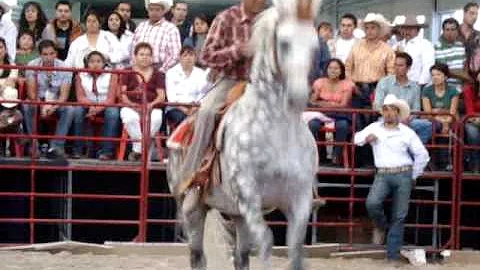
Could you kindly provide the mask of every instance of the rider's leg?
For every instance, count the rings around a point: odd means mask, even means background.
[[[211,139],[215,126],[215,118],[216,114],[223,104],[229,91],[237,82],[229,79],[223,79],[217,83],[202,101],[202,105],[197,113],[194,127],[194,131],[192,143],[187,152],[183,164],[182,172],[180,176],[183,181],[192,177],[199,168]],[[198,200],[198,192],[187,192],[185,195],[185,203],[190,202],[195,204]],[[184,205],[184,209],[192,209],[194,205]]]
[[[221,79],[202,101],[202,103],[197,113],[194,128],[195,126],[192,143],[185,156],[183,168],[183,179],[190,178],[199,167],[209,144],[215,127],[215,117],[217,112],[224,103],[229,90],[233,87],[236,81],[228,79]]]

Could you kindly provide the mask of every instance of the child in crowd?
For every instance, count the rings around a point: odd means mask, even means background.
[[[35,47],[34,38],[33,32],[27,30],[19,34],[17,42],[18,46],[18,47],[15,59],[15,64],[20,65],[26,65],[32,60],[38,57],[39,55]]]
[[[39,55],[35,47],[34,39],[34,35],[32,31],[27,30],[19,34],[17,41],[18,46],[15,59],[15,64],[21,66],[25,66],[31,61],[39,57]],[[24,76],[25,71],[21,70],[21,76]]]

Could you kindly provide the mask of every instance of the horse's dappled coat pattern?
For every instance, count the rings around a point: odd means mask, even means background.
[[[292,269],[303,269],[302,251],[312,200],[312,188],[318,163],[316,144],[307,126],[301,119],[301,112],[305,109],[308,99],[309,90],[307,81],[310,65],[305,59],[311,59],[313,54],[313,38],[315,34],[312,21],[297,18],[295,13],[297,4],[310,0],[276,0],[274,7],[267,10],[256,21],[251,42],[251,49],[254,55],[249,81],[245,93],[226,113],[223,143],[220,149],[220,163],[222,183],[213,189],[204,202],[199,203],[193,211],[183,213],[185,228],[189,237],[191,252],[191,264],[193,269],[206,269],[206,264],[202,246],[205,215],[210,207],[216,208],[232,217],[237,229],[237,245],[234,256],[235,269],[248,269],[248,254],[250,250],[250,239],[259,245],[259,253],[264,262],[265,269],[269,268],[272,240],[272,234],[263,218],[262,209],[274,207],[282,211],[288,218],[288,243]],[[181,166],[180,151],[172,151],[169,162],[169,185],[174,188],[180,179],[175,179],[175,170]]]

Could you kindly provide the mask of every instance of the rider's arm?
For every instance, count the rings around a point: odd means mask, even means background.
[[[213,22],[206,39],[205,44],[201,53],[201,62],[211,68],[216,69],[220,69],[231,66],[242,57],[241,50],[241,44],[235,42],[233,45],[227,46],[225,43],[225,39],[227,35],[226,29],[230,27],[226,21],[226,16],[218,16]]]

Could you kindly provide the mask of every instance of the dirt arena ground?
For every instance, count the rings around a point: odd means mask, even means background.
[[[190,269],[186,250],[168,245],[166,249],[148,253],[117,253],[113,255],[100,255],[89,252],[80,254],[63,251],[54,254],[47,252],[0,251],[0,270],[67,270],[184,270]],[[307,269],[314,270],[335,270],[339,269],[358,270],[420,269],[433,270],[480,270],[480,253],[471,257],[466,257],[456,260],[452,257],[446,264],[429,264],[424,267],[415,267],[406,263],[401,265],[395,265],[389,264],[383,260],[361,259],[345,259],[341,258],[327,259],[306,259]],[[209,214],[206,225],[207,229],[205,236],[205,249],[209,270],[233,270],[232,264],[227,255],[225,241],[219,232],[223,229],[216,220],[214,214]],[[272,269],[288,269],[288,260],[284,258],[274,257],[272,261]],[[251,270],[263,269],[257,258],[251,258]]]
[[[166,257],[150,255],[146,256],[132,255],[128,256],[108,255],[95,255],[89,254],[75,255],[65,252],[53,255],[49,253],[35,253],[29,252],[25,253],[15,252],[0,252],[1,270],[33,269],[40,270],[63,270],[67,269],[78,270],[118,270],[122,269],[135,270],[178,270],[189,269],[187,257],[181,256]],[[409,269],[448,270],[446,269],[476,270],[480,269],[480,265],[476,264],[463,264],[449,263],[445,265],[428,265],[425,267],[416,268],[407,264],[399,266],[390,265],[381,260],[361,259],[308,259],[308,269],[314,270],[319,269],[325,270],[346,269],[369,269],[367,270]],[[214,258],[210,257],[210,263],[208,269],[217,270],[223,270],[232,269],[231,265],[218,265]],[[283,258],[275,258],[273,262],[273,269],[286,269],[287,260]],[[252,263],[252,269],[262,269],[255,258]]]

